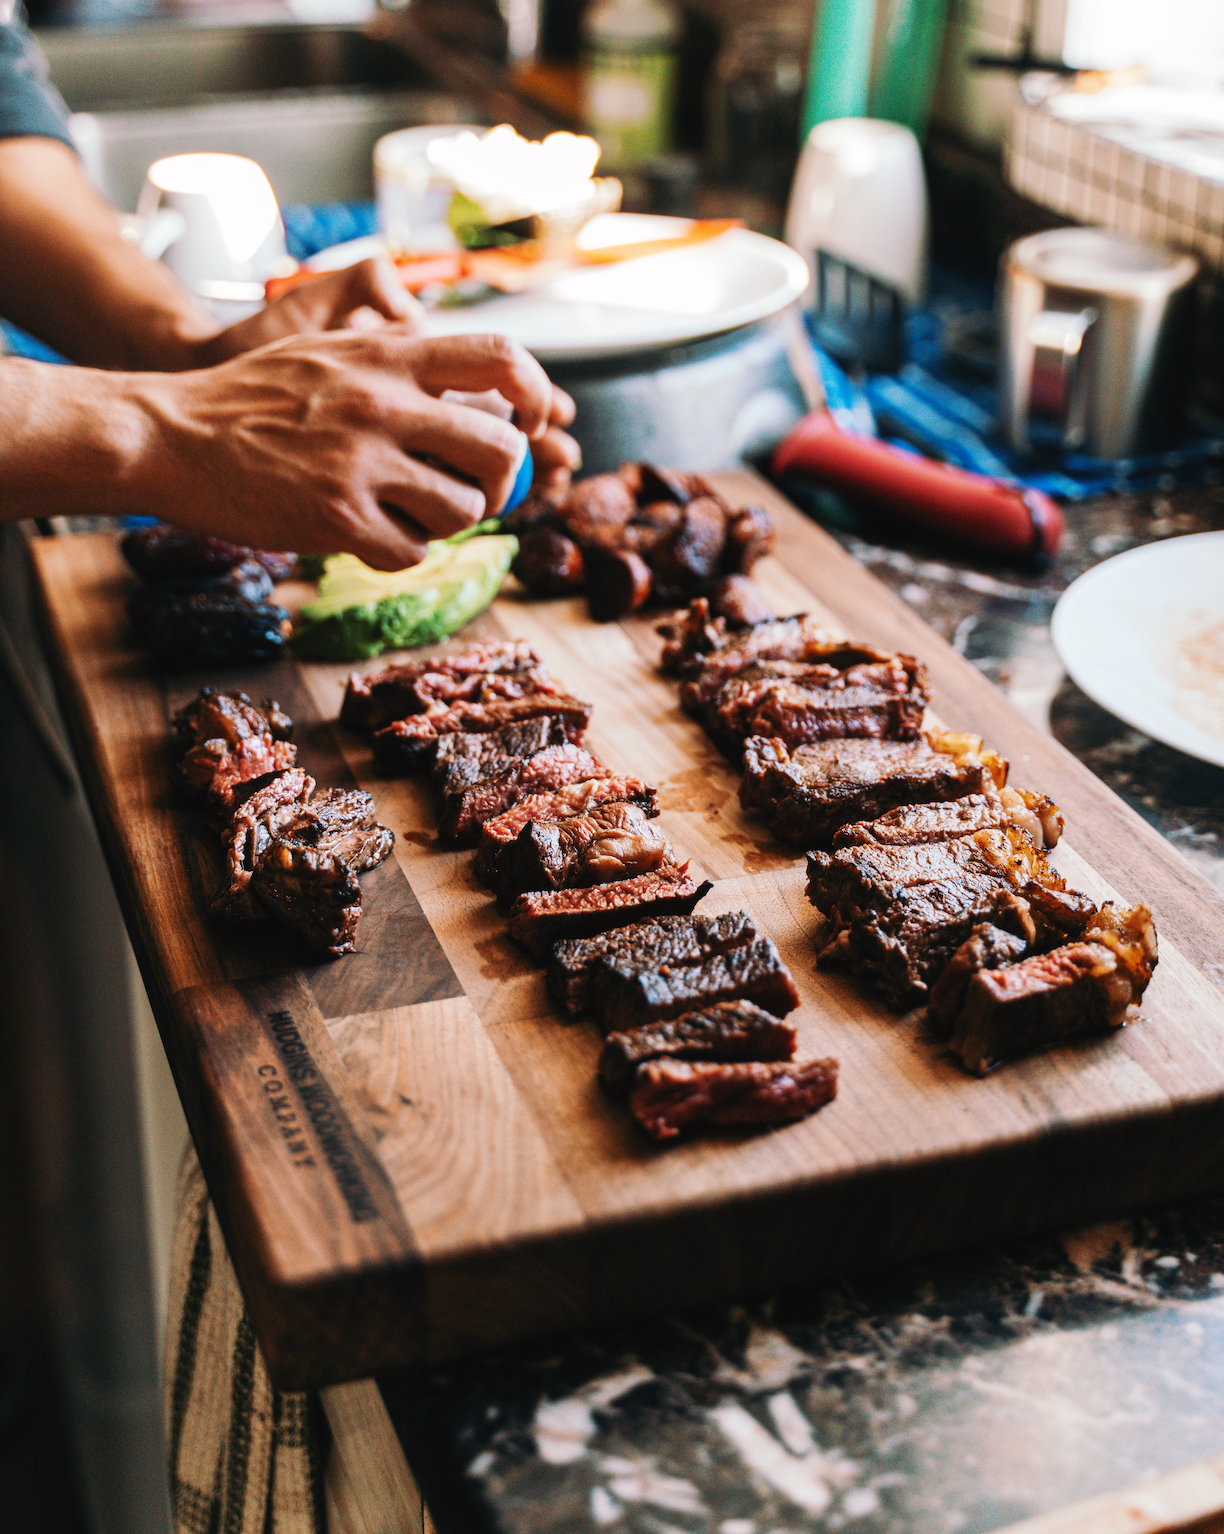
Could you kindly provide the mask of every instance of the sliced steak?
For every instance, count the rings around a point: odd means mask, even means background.
[[[500,861],[497,896],[506,905],[520,894],[607,883],[649,872],[673,857],[670,845],[640,808],[623,802],[600,806],[580,815],[553,822],[529,822]]]
[[[778,738],[791,748],[829,739],[856,737],[913,740],[919,735],[929,695],[925,669],[911,657],[901,656],[841,668],[823,663],[772,661],[751,665],[727,681],[703,708],[703,719],[712,738],[724,749],[737,754],[748,735]]]
[[[799,1005],[799,996],[791,976],[771,938],[761,938],[710,957],[698,965],[663,966],[647,971],[618,966],[615,960],[602,959],[594,966],[590,981],[590,1000],[593,1013],[605,1032],[623,1032],[722,1001],[751,1000],[781,1018]]]
[[[457,732],[440,737],[432,768],[435,789],[441,798],[501,772],[514,760],[532,755],[550,745],[566,743],[562,722],[554,716],[543,715],[536,718],[502,727],[489,733]]]
[[[234,805],[235,791],[239,785],[252,779],[294,767],[298,750],[291,742],[274,740],[270,733],[241,739],[231,747],[222,739],[207,740],[187,751],[179,765],[180,782],[187,796],[198,802],[215,823],[226,825]]]
[[[252,897],[283,925],[293,930],[314,949],[336,956],[353,950],[355,932],[362,913],[362,894],[356,875],[342,858],[302,843],[282,838],[274,842],[257,863],[249,886]]]
[[[824,660],[843,643],[839,635],[810,615],[802,614],[789,617],[772,619],[731,635],[708,653],[695,653],[674,662],[676,671],[685,681],[681,696],[685,707],[695,711],[703,707],[730,678],[756,662],[775,660],[810,661]],[[878,652],[871,651],[860,654],[862,660],[872,659]]]
[[[1003,967],[978,969],[965,985],[948,1044],[969,1071],[981,1076],[1003,1059],[1082,1036],[1107,1033],[1124,1025],[1128,1008],[1143,996],[1157,961],[1156,936],[1149,909],[1142,905],[1127,910],[1106,906],[1085,933],[1084,940]]]
[[[572,815],[585,813],[604,803],[625,802],[636,804],[650,819],[658,815],[656,789],[637,778],[608,777],[569,784],[553,793],[533,794],[521,800],[509,810],[484,824],[475,863],[476,876],[488,887],[496,888],[500,861],[525,825],[532,821],[542,823],[565,819]]]
[[[1081,932],[1095,909],[1087,899],[1069,890],[1024,832],[986,830],[941,842],[905,847],[862,845],[808,854],[808,896],[827,921],[822,960],[845,962],[855,971],[876,981],[889,1005],[902,1009],[922,1002],[957,950],[981,923],[996,926],[1042,948],[1052,946],[1077,924]]]
[[[790,750],[781,741],[755,736],[745,741],[740,800],[745,809],[759,809],[776,837],[806,849],[827,846],[842,825],[874,820],[897,806],[958,799],[1006,782],[1007,763],[982,750],[979,737],[934,733],[912,741],[853,739],[827,741]]]
[[[523,673],[542,666],[539,656],[523,641],[490,641],[476,644],[457,654],[431,656],[364,675],[354,673],[350,675],[340,714],[340,723],[359,733],[372,733],[395,720],[421,711],[422,703],[416,687],[427,676],[461,679],[476,675],[487,677],[503,674]]]
[[[246,921],[261,919],[266,913],[251,900],[249,885],[256,863],[276,837],[299,818],[316,782],[304,770],[295,767],[254,780],[261,785],[246,796],[235,810],[227,836],[227,862],[228,884],[210,904],[212,915],[229,920]]]
[[[838,1063],[834,1058],[801,1062],[691,1063],[673,1060],[654,1060],[639,1067],[630,1094],[630,1110],[643,1128],[657,1140],[673,1140],[684,1130],[707,1125],[775,1125],[797,1121],[828,1103],[836,1096]]]
[[[666,1058],[694,1061],[775,1061],[792,1059],[797,1038],[793,1027],[749,1001],[733,1001],[690,1012],[671,1020],[608,1035],[601,1053],[599,1067],[600,1081],[612,1097],[627,1096],[638,1067],[648,1060]]]
[[[577,745],[582,739],[592,711],[590,704],[561,694],[539,693],[515,699],[483,703],[461,704],[440,714],[420,714],[394,721],[376,732],[374,738],[374,762],[379,771],[388,776],[397,776],[416,771],[432,764],[440,737],[457,731],[490,733],[504,726],[547,715],[560,718],[567,742]]]
[[[1025,830],[1038,848],[1056,846],[1063,828],[1063,815],[1047,796],[1006,787],[996,792],[991,785],[987,792],[954,800],[897,807],[877,819],[843,826],[832,835],[833,847],[872,843],[895,846],[910,846],[968,835],[979,830],[1013,827]]]
[[[758,935],[752,918],[743,911],[715,917],[695,916],[665,916],[653,921],[635,923],[597,936],[563,941],[555,945],[545,978],[549,993],[573,1016],[586,1009],[589,999],[589,979],[598,962],[605,959],[627,972],[667,966],[699,964],[714,955],[753,940]]]
[[[568,784],[612,775],[592,755],[576,744],[548,746],[528,758],[513,759],[496,775],[445,797],[441,807],[439,826],[440,839],[459,845],[477,845],[484,823],[502,814],[527,795],[557,790]]]
[[[245,693],[226,693],[204,688],[192,701],[174,714],[172,721],[177,746],[182,752],[209,740],[221,740],[231,747],[246,739],[258,738],[271,733],[266,716],[253,706]]]
[[[545,959],[554,943],[564,939],[589,936],[636,921],[672,914],[689,914],[713,886],[709,880],[699,885],[688,875],[688,863],[661,869],[623,881],[582,889],[526,894],[516,899],[510,913],[509,934],[538,958]]]
[[[930,988],[927,1012],[928,1023],[932,1032],[945,1039],[951,1035],[961,1008],[969,981],[979,971],[996,969],[1015,963],[1027,954],[1029,945],[1025,938],[988,924],[979,924],[973,928],[969,938],[957,948],[943,972]]]

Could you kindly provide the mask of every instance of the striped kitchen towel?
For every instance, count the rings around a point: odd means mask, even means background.
[[[172,1256],[165,1377],[165,1407],[171,1501],[176,1534],[325,1534],[321,1455],[322,1413],[316,1394],[278,1391],[272,1385],[253,1332],[193,1146],[189,1143],[180,1169],[176,1226]]]

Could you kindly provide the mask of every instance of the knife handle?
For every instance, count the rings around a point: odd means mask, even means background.
[[[826,410],[805,416],[786,436],[775,452],[771,468],[775,477],[799,473],[867,505],[978,550],[1004,557],[1034,559],[1052,554],[1065,530],[1064,518],[1054,501],[1042,492],[929,460],[879,441],[842,431]]]

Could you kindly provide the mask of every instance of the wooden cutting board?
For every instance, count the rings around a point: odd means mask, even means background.
[[[595,1084],[599,1036],[593,1023],[565,1024],[471,870],[471,853],[439,849],[425,786],[373,777],[368,744],[335,726],[347,668],[288,661],[250,672],[160,680],[131,642],[122,607],[130,579],[111,536],[41,539],[32,554],[62,701],[149,993],[254,1324],[277,1382],[295,1387],[359,1377],[389,1366],[453,1356],[557,1329],[752,1291],[798,1279],[1199,1194],[1224,1184],[1224,988],[1224,898],[1068,753],[1021,718],[991,685],[814,525],[749,475],[716,478],[732,501],[764,500],[778,524],[779,551],[755,572],[777,612],[817,611],[855,637],[918,654],[930,665],[936,710],[947,727],[977,731],[1013,761],[1013,783],[1049,792],[1067,812],[1068,833],[1054,860],[1075,885],[1096,897],[1146,898],[1157,916],[1162,958],[1138,1022],[1115,1036],[1009,1064],[979,1082],[924,1037],[920,1017],[895,1018],[856,980],[816,965],[802,859],[738,807],[737,775],[678,706],[676,685],[658,674],[653,619],[594,625],[580,599],[537,603],[507,595],[473,628],[531,641],[566,688],[596,703],[588,744],[611,767],[659,785],[662,829],[714,888],[702,911],[746,909],[779,946],[802,994],[800,1053],[841,1058],[840,1097],[808,1121],[766,1133],[724,1132],[657,1149]],[[398,836],[394,858],[366,878],[358,953],[320,965],[275,931],[225,929],[203,914],[221,873],[217,846],[173,797],[167,742],[168,715],[206,681],[274,696],[297,718],[301,761],[324,786],[360,783]]]

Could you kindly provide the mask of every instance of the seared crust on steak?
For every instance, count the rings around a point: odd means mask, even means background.
[[[279,835],[297,819],[315,787],[315,781],[304,770],[294,767],[258,780],[260,787],[245,796],[240,806],[235,809],[227,836],[227,861],[228,885],[211,902],[210,909],[213,915],[229,920],[244,921],[261,919],[266,913],[252,901],[248,888],[257,861]]]
[[[749,914],[742,911],[714,917],[674,915],[632,924],[597,936],[563,941],[555,944],[545,977],[550,994],[572,1016],[584,1011],[589,1001],[589,979],[598,962],[605,959],[627,973],[646,969],[700,963],[712,956],[756,939],[757,929]]]
[[[622,1032],[673,1017],[720,1001],[751,1000],[781,1018],[799,1005],[799,996],[791,976],[771,938],[759,938],[692,965],[630,971],[605,958],[596,963],[590,979],[591,1010],[605,1032]]]
[[[1063,818],[1056,805],[1044,795],[1005,787],[998,792],[989,784],[987,792],[949,801],[901,806],[876,819],[843,826],[833,834],[832,847],[873,843],[884,846],[909,846],[955,838],[981,830],[1014,827],[1027,831],[1037,848],[1056,846],[1063,828]]]
[[[519,895],[532,891],[567,888],[607,883],[648,872],[673,859],[671,847],[664,836],[650,824],[641,809],[625,803],[613,803],[555,822],[528,822],[500,862],[497,895],[506,905]]]
[[[567,742],[580,744],[591,714],[591,704],[561,694],[539,693],[516,699],[458,705],[439,714],[420,714],[394,721],[376,732],[374,738],[374,761],[379,771],[388,776],[401,775],[419,770],[432,764],[440,737],[457,731],[488,733],[507,725],[546,715],[556,716],[561,722]]]
[[[180,781],[187,796],[199,802],[215,823],[226,824],[233,807],[237,786],[251,779],[291,768],[296,764],[297,749],[291,742],[275,740],[269,733],[239,739],[232,747],[223,739],[208,739],[187,751],[179,765]]]
[[[1006,783],[1007,765],[997,754],[983,751],[980,737],[931,732],[912,742],[852,739],[823,742],[790,750],[779,740],[751,737],[745,742],[740,801],[745,809],[758,808],[777,837],[801,847],[826,847],[843,824],[873,820],[899,805],[958,799]]]
[[[399,718],[423,711],[434,692],[431,684],[419,691],[417,687],[425,678],[462,680],[474,676],[490,679],[498,675],[524,678],[536,672],[542,680],[547,676],[537,653],[524,641],[489,641],[475,644],[454,655],[434,655],[363,675],[355,672],[349,677],[339,722],[358,733],[372,733]],[[525,691],[550,690],[551,683],[544,687],[530,686]],[[518,696],[522,693],[502,693],[497,696]]]
[[[589,753],[576,744],[553,745],[526,758],[510,759],[505,767],[493,776],[443,797],[439,825],[439,839],[459,845],[474,846],[479,841],[484,823],[502,814],[527,795],[559,789],[568,784],[612,775]]]
[[[637,778],[608,777],[569,784],[553,792],[528,795],[509,810],[484,824],[474,867],[477,877],[489,888],[496,888],[500,861],[528,821],[546,823],[585,813],[605,803],[620,802],[634,803],[649,819],[658,816],[657,793],[654,787]]]
[[[992,970],[1014,963],[1026,955],[1029,945],[1025,938],[1002,930],[989,924],[979,924],[973,928],[970,937],[956,949],[946,968],[930,988],[927,1012],[928,1024],[932,1032],[943,1038],[950,1036],[963,1002],[966,988],[973,975],[983,970]]]
[[[1002,1059],[1086,1035],[1107,1033],[1124,1025],[1128,1009],[1142,998],[1158,960],[1156,934],[1147,905],[1119,909],[1107,903],[1088,926],[1081,941],[998,968],[980,968],[967,979],[947,1045],[969,1071],[982,1076]]]
[[[511,909],[508,932],[539,959],[547,956],[554,943],[567,938],[591,936],[635,921],[672,914],[689,914],[713,886],[709,880],[698,886],[688,873],[688,863],[664,867],[628,880],[582,889],[532,893],[518,897]]]
[[[435,789],[441,802],[445,803],[446,797],[502,772],[517,759],[529,757],[551,745],[565,744],[565,733],[561,721],[554,716],[546,715],[534,719],[502,727],[490,733],[456,732],[440,738],[431,771]]]
[[[942,842],[903,847],[861,845],[808,854],[808,897],[827,919],[822,960],[843,962],[877,982],[888,1004],[900,1010],[923,1001],[957,949],[980,923],[999,927],[1043,948],[1063,941],[1068,931],[1080,932],[1096,909],[1088,899],[1069,890],[1025,832],[1014,829],[981,831]]]
[[[682,1131],[696,1126],[781,1124],[797,1121],[834,1099],[837,1089],[838,1061],[832,1058],[799,1062],[691,1063],[673,1060],[655,1060],[639,1066],[630,1095],[630,1111],[646,1131],[658,1140],[675,1139]]]
[[[599,1059],[600,1080],[611,1097],[627,1096],[638,1067],[649,1059],[668,1058],[694,1061],[791,1060],[797,1038],[793,1027],[751,1002],[739,1000],[716,1004],[666,1021],[608,1035]]]
[[[354,950],[354,937],[362,908],[362,894],[356,876],[342,857],[284,838],[275,841],[257,864],[249,886],[252,896],[283,924],[297,932],[314,948],[335,956]]]

